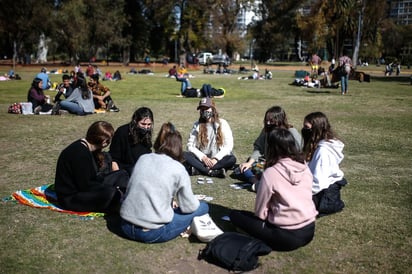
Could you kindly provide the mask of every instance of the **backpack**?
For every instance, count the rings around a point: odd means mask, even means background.
[[[235,232],[225,232],[208,243],[205,249],[199,251],[198,260],[204,259],[208,262],[219,266],[231,271],[249,271],[258,267],[258,256],[270,254],[269,253],[273,250],[262,241],[253,237]]]

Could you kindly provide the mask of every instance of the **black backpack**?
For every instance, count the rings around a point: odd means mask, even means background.
[[[204,259],[209,262],[232,271],[249,271],[258,267],[258,256],[269,254],[272,250],[270,247],[260,240],[247,235],[234,232],[225,232],[217,237],[207,244],[206,248],[200,251],[199,252],[198,260]]]

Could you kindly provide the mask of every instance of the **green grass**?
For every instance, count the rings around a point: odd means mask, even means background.
[[[287,253],[274,252],[260,259],[261,265],[255,273],[411,273],[412,233],[412,182],[411,177],[412,87],[406,78],[373,78],[371,83],[349,82],[349,96],[340,96],[339,90],[307,89],[288,85],[293,81],[293,70],[273,70],[274,79],[270,81],[249,81],[237,80],[238,75],[204,75],[197,71],[191,81],[194,87],[209,83],[216,87],[224,87],[227,93],[225,98],[215,100],[221,117],[227,119],[233,130],[235,145],[234,151],[239,163],[245,160],[251,152],[253,142],[260,131],[265,110],[274,104],[284,107],[292,124],[300,130],[304,116],[313,111],[322,111],[327,114],[335,130],[345,144],[345,159],[342,166],[349,184],[341,191],[347,206],[343,212],[317,220],[315,239],[306,247]],[[204,248],[205,244],[181,238],[162,244],[147,245],[123,239],[113,232],[112,223],[103,218],[86,221],[67,215],[7,202],[0,205],[0,273],[228,273],[217,267],[196,259],[198,250]],[[97,114],[84,117],[71,116],[28,116],[7,114],[7,108],[11,103],[24,101],[32,79],[40,68],[18,67],[17,71],[24,80],[0,82],[0,159],[1,163],[0,184],[0,197],[8,196],[15,190],[30,188],[54,181],[55,164],[60,151],[73,141],[84,136],[89,125],[95,120],[107,120],[117,127],[129,121],[135,109],[141,106],[149,106],[155,113],[155,135],[163,122],[172,121],[186,140],[192,124],[197,118],[198,99],[177,98],[181,83],[164,77],[166,68],[156,68],[154,76],[125,74],[129,68],[119,68],[126,80],[115,82],[103,82],[111,88],[116,105],[122,110],[118,113]],[[227,230],[234,228],[220,219],[232,208],[253,210],[254,194],[245,190],[233,190],[228,186],[236,181],[230,178],[216,179],[213,185],[198,185],[192,177],[194,192],[215,197],[211,204],[211,214],[218,225]],[[379,68],[370,67],[364,70],[379,76],[383,75]],[[60,75],[52,75],[52,81],[60,81]],[[5,72],[10,68],[0,67]]]

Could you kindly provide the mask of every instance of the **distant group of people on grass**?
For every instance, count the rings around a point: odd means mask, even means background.
[[[348,83],[349,77],[352,71],[352,62],[351,58],[346,55],[341,56],[338,61],[338,66],[336,66],[336,62],[335,57],[332,57],[331,64],[327,70],[321,66],[321,58],[317,54],[313,54],[309,64],[311,67],[311,72],[301,77],[296,78],[291,84],[293,85],[306,87],[311,88],[319,88],[323,87],[328,88],[339,88],[339,85],[333,83],[338,81],[340,82],[341,92],[342,95],[346,95],[348,92]]]
[[[140,242],[151,243],[165,242],[177,237],[189,227],[194,217],[207,214],[209,210],[208,204],[196,198],[192,190],[190,176],[202,175],[224,179],[228,170],[234,169],[232,177],[252,183],[256,196],[254,212],[233,210],[229,217],[232,223],[251,235],[264,241],[275,250],[286,251],[296,249],[309,243],[314,235],[316,217],[341,211],[344,206],[339,190],[347,183],[339,166],[343,158],[343,144],[335,134],[325,114],[321,112],[310,113],[304,119],[301,134],[289,123],[284,109],[279,106],[268,108],[263,119],[263,127],[255,142],[252,156],[236,168],[236,158],[233,152],[234,140],[231,128],[228,122],[220,117],[213,98],[204,96],[197,106],[199,116],[192,126],[187,142],[187,150],[184,152],[182,135],[171,122],[163,122],[153,144],[154,115],[150,108],[140,107],[134,112],[131,121],[115,130],[110,123],[103,121],[94,122],[89,128],[85,137],[76,141],[63,150],[58,159],[56,170],[55,187],[60,205],[67,210],[119,213],[121,218],[121,229],[126,237]],[[111,146],[107,153],[103,151]]]
[[[47,74],[46,68],[42,68],[40,73],[36,75],[29,89],[27,97],[27,101],[32,104],[32,109],[34,114],[52,114],[56,115],[66,113],[66,112],[78,115],[86,115],[94,113],[98,111],[103,111],[118,112],[119,108],[115,105],[111,95],[110,89],[99,82],[99,76],[97,73],[89,75],[89,81],[87,81],[86,76],[82,71],[78,71],[70,75],[63,74],[62,79],[62,83],[56,86],[56,93],[52,103],[50,97],[43,92],[51,88],[51,83]]]

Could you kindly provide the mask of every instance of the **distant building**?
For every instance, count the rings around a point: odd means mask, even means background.
[[[393,19],[396,24],[401,25],[408,25],[412,24],[412,0],[387,0],[388,4],[390,8],[389,15],[389,17]]]

